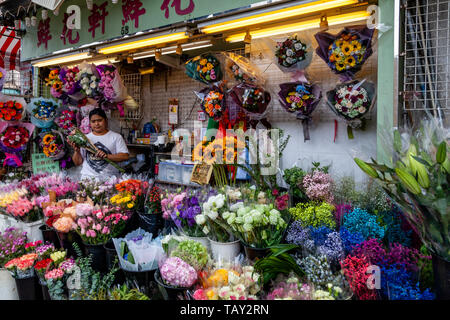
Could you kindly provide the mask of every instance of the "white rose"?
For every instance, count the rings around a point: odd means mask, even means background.
[[[248,231],[247,232],[252,230],[253,228],[254,227],[250,224],[248,224],[244,223],[243,226],[244,231]]]
[[[227,219],[227,223],[230,225],[231,225],[235,222],[236,218],[232,216],[231,216]]]
[[[357,110],[361,113],[365,113],[366,112],[366,108],[362,106]]]
[[[301,43],[297,42],[297,44],[296,42],[294,46],[295,50],[297,50],[298,51],[302,49],[302,47],[303,47]]]
[[[208,234],[209,232],[209,230],[207,226],[205,225],[202,230],[204,234]]]
[[[205,216],[202,214],[198,214],[200,215],[195,216],[195,220],[198,225],[202,225],[205,224],[206,220]]]
[[[278,217],[274,215],[270,215],[269,218],[270,224],[273,225],[277,225],[278,223]]]
[[[209,201],[204,203],[203,204],[203,210],[205,211],[209,211],[211,209],[211,205]]]
[[[95,89],[97,86],[98,85],[94,82],[93,81],[90,85],[90,88]]]
[[[91,89],[87,89],[86,92],[87,95],[91,95],[92,94],[92,90]]]
[[[248,215],[244,217],[244,224],[251,224],[253,223],[253,219],[251,215]]]
[[[207,212],[208,217],[213,220],[216,220],[218,216],[218,212],[216,211],[210,210],[212,211]]]
[[[270,210],[270,215],[275,215],[279,216],[280,214],[281,213],[277,210],[275,209],[271,209],[273,210]]]
[[[289,57],[293,56],[294,53],[292,49],[287,49],[286,51],[286,55]]]
[[[244,207],[244,203],[243,202],[240,202],[236,203],[230,206],[230,210],[234,212],[237,212],[239,209]]]
[[[288,64],[293,64],[295,60],[293,58],[289,57],[288,58],[287,56],[286,61]]]

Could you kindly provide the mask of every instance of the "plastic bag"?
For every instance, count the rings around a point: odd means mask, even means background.
[[[186,62],[186,66],[185,71],[188,76],[193,79],[204,83],[209,84],[217,82],[221,80],[223,76],[220,63],[218,59],[213,55],[209,53],[197,56]]]
[[[201,99],[201,108],[208,116],[216,121],[220,121],[226,112],[227,111],[226,96],[223,89],[221,85],[217,86],[213,85],[210,87],[205,88],[198,92],[194,92],[199,99]]]
[[[316,108],[322,97],[322,93],[320,87],[317,85],[313,85],[303,82],[291,82],[289,83],[284,83],[280,84],[280,90],[278,93],[278,97],[281,104],[287,112],[295,113],[297,118],[302,121],[304,138],[304,141],[310,140],[309,130],[309,126],[312,120],[311,114]]]
[[[376,89],[374,84],[365,80],[359,81],[356,80],[337,85],[336,88],[327,92],[327,103],[331,110],[340,118],[347,122],[348,130],[349,139],[353,139],[352,129],[359,128],[363,126],[364,117],[370,113],[376,101]]]
[[[260,71],[248,58],[229,52],[221,52],[225,59],[225,69],[227,74],[236,84],[241,83],[246,83],[263,86],[266,80],[262,75]]]
[[[336,35],[333,35],[326,32],[320,32],[314,35],[319,45],[315,52],[326,62],[333,72],[339,75],[342,82],[349,81],[353,79],[355,73],[360,70],[365,61],[373,54],[372,45],[372,38],[374,33],[374,29],[370,29],[365,26],[354,26],[352,27],[346,27]]]
[[[12,123],[16,123],[25,118],[27,105],[26,101],[22,98],[4,95],[0,93],[0,120]]]
[[[109,101],[119,103],[117,102],[122,102],[127,99],[128,99],[129,95],[128,94],[127,89],[123,83],[122,79],[117,69],[114,72],[114,76],[111,82],[112,87],[114,91],[114,93],[113,98]]]
[[[251,120],[260,120],[266,117],[269,107],[271,101],[271,97],[270,93],[261,87],[254,85],[245,83],[241,83],[233,87],[229,92],[229,94],[234,101],[234,102],[238,104],[249,118]]]
[[[60,103],[55,102],[53,99],[46,99],[41,97],[39,98],[32,98],[28,104],[27,109],[30,114],[30,120],[36,127],[41,128],[50,128],[53,124],[53,122],[59,114],[61,107]]]

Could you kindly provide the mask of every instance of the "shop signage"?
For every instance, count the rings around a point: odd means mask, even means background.
[[[55,161],[50,158],[49,158],[43,153],[33,153],[32,156],[32,164],[33,174],[46,173],[59,173],[60,169],[59,162]]]
[[[191,178],[191,182],[198,183],[196,184],[204,185],[208,184],[212,174],[213,168],[213,166],[205,163],[201,163],[199,164],[195,164],[192,173]]]
[[[59,11],[58,17],[50,12],[46,20],[42,20],[41,11],[37,16],[40,20],[36,27],[28,28],[22,44],[22,51],[21,60],[24,61],[49,55],[57,51],[69,48],[77,48],[95,42],[110,40],[148,30],[167,26],[184,21],[206,17],[212,14],[217,14],[248,6],[262,0],[233,0],[229,1],[207,0],[119,0],[117,4],[113,4],[110,0],[96,0],[92,9],[88,11],[85,0],[64,1]],[[79,14],[69,10],[69,6],[78,6],[81,10]]]

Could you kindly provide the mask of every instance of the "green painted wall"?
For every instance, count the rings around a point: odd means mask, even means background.
[[[377,160],[382,161],[386,161],[391,157],[383,146],[383,139],[382,135],[386,133],[386,129],[394,127],[394,114],[396,106],[394,105],[395,101],[394,96],[395,73],[394,54],[394,30],[395,0],[379,0],[379,10],[380,24],[391,26],[390,30],[384,32],[378,40],[378,64],[377,121]]]
[[[22,42],[22,49],[21,60],[24,61],[43,56],[49,55],[56,51],[71,47],[76,48],[89,43],[123,37],[122,32],[128,30],[127,34],[134,34],[139,31],[143,31],[166,26],[184,21],[205,17],[211,14],[216,14],[225,12],[234,9],[245,7],[262,0],[231,0],[221,1],[201,0],[180,0],[180,10],[188,8],[190,1],[194,4],[194,9],[191,14],[181,15],[176,14],[175,8],[171,5],[178,2],[175,0],[170,0],[169,5],[168,18],[165,17],[166,10],[160,9],[165,0],[141,0],[145,13],[139,17],[139,24],[137,29],[135,26],[135,20],[130,20],[124,25],[121,23],[124,18],[122,7],[124,0],[120,0],[117,4],[112,4],[111,0],[95,0],[94,3],[100,6],[105,2],[107,3],[106,10],[108,14],[105,19],[105,32],[103,35],[101,27],[96,29],[94,39],[89,31],[90,26],[89,19],[91,12],[87,9],[85,0],[75,0],[71,1],[65,1],[61,7],[57,17],[49,10],[50,28],[51,39],[47,42],[47,50],[42,43],[38,48],[38,26],[27,28],[27,32]],[[79,5],[81,9],[81,30],[72,30],[72,38],[74,39],[79,35],[79,42],[75,44],[71,44],[67,41],[65,46],[61,36],[64,25],[63,26],[64,13],[69,5]],[[38,19],[38,25],[42,18],[40,10],[37,15]]]

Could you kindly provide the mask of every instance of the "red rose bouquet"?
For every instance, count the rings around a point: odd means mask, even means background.
[[[71,110],[65,110],[61,112],[60,116],[56,119],[55,123],[57,124],[59,128],[61,128],[66,135],[70,134],[76,126],[76,112]]]
[[[6,130],[0,134],[0,140],[2,145],[7,148],[16,149],[16,150],[21,148],[28,143],[30,136],[29,131],[25,127],[17,126],[11,126],[6,128]]]

